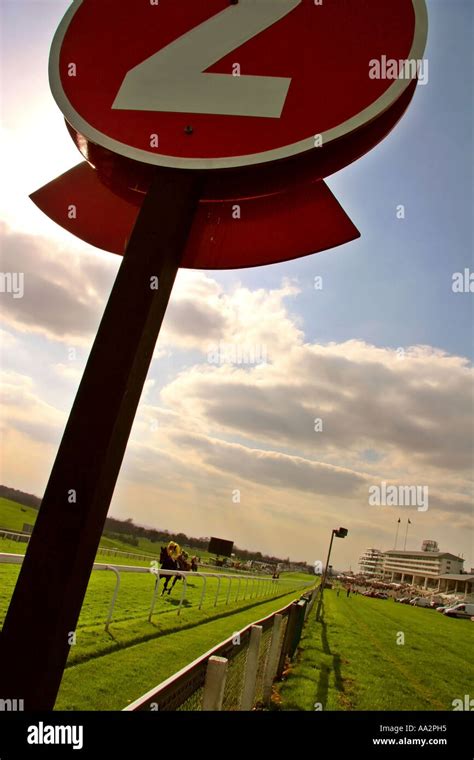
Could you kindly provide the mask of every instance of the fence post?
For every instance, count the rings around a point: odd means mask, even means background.
[[[318,593],[319,587],[317,586],[313,589],[308,607],[309,608],[308,613],[309,614],[312,610]]]
[[[296,621],[293,638],[290,643],[290,649],[288,653],[290,658],[293,658],[299,643],[301,636],[304,624],[307,601],[304,597],[297,602],[297,614]]]
[[[252,625],[246,663],[240,710],[243,711],[248,711],[252,709],[254,703],[256,688],[256,683],[260,645],[262,634],[262,626],[258,626]]]
[[[200,610],[202,606],[206,591],[207,581],[206,577],[200,574],[201,573],[196,573],[197,576],[202,578],[203,582],[203,587],[201,595],[199,607],[198,609]]]
[[[282,646],[277,670],[277,675],[280,679],[284,668],[286,655],[289,653],[291,644],[293,640],[298,614],[298,609],[297,604],[295,601],[291,606]]]
[[[105,626],[105,631],[109,631],[109,625],[111,621],[114,608],[120,585],[120,575],[119,571],[115,568],[107,565],[106,569],[111,570],[115,573],[117,579],[113,594],[109,611]]]
[[[305,621],[313,608],[314,603],[317,593],[317,588],[318,587],[314,588],[310,594],[306,608],[305,615]]]
[[[221,711],[223,701],[228,665],[228,659],[216,656],[211,656],[208,661],[206,673],[203,697],[202,702],[202,711]]]
[[[214,607],[217,605],[219,592],[220,591],[221,579],[219,576],[217,579],[217,588],[214,601]]]
[[[179,605],[178,607],[177,614],[180,615],[182,605],[187,593],[187,576],[183,573],[181,573],[181,577],[183,581],[183,585],[182,592]]]
[[[283,618],[281,614],[275,614],[270,647],[264,673],[263,694],[263,698],[264,704],[269,705],[272,689],[273,681],[275,677],[278,665],[280,650],[280,643]]]
[[[227,577],[229,581],[229,585],[226,598],[226,605],[228,604],[231,590],[232,578],[231,576],[227,576]]]
[[[148,621],[151,622],[153,613],[160,584],[160,579],[159,570],[158,567],[154,573],[152,573],[156,575],[155,585],[152,598],[152,602],[148,618]]]

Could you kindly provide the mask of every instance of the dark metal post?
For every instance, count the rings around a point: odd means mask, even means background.
[[[300,641],[303,630],[307,600],[306,598],[301,598],[297,603],[297,612],[294,632],[293,637],[288,654],[291,660],[292,659],[296,651]]]
[[[98,546],[144,383],[199,198],[199,175],[193,172],[160,170],[156,172],[140,212],[103,316],[57,455],[0,637],[0,699],[23,698],[26,710],[48,710],[53,709],[68,654],[72,634],[75,630]]]
[[[319,596],[317,609],[316,614],[316,621],[320,621],[320,612],[322,604],[323,598],[323,594],[327,576],[329,566],[329,562],[331,553],[333,540],[336,530],[332,529],[331,537],[327,559],[323,576],[321,583]]]
[[[277,677],[280,678],[283,672],[286,658],[290,651],[292,643],[293,642],[299,614],[299,610],[297,602],[293,602],[290,609],[288,617],[287,624],[282,644],[279,661],[277,669]]]

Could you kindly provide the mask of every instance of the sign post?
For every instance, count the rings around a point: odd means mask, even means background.
[[[178,267],[223,268],[272,263],[323,250],[357,238],[359,234],[322,180],[369,150],[387,135],[409,105],[417,79],[382,81],[369,77],[369,59],[388,51],[396,60],[423,55],[426,38],[425,0],[355,0],[317,5],[311,0],[161,0],[157,4],[110,0],[74,0],[55,34],[50,57],[51,89],[85,162],[35,193],[33,199],[50,217],[83,239],[124,256],[101,323],[57,455],[0,637],[0,699],[23,699],[27,711],[53,708],[133,421]],[[74,200],[79,212],[72,221],[66,210]]]
[[[23,699],[27,710],[52,709],[55,701],[112,496],[144,383],[176,275],[199,195],[199,175],[170,170],[164,182],[162,174],[151,186],[136,223],[101,322],[57,455],[0,637],[0,694]]]

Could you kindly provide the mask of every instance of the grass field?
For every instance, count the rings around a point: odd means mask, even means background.
[[[119,710],[240,629],[286,605],[299,595],[292,592],[276,599],[263,601],[241,610],[226,610],[217,608],[214,617],[209,611],[198,620],[194,610],[187,611],[185,618],[161,619],[161,630],[158,623],[140,625],[143,634],[149,635],[151,629],[153,637],[122,650],[118,645],[114,651],[68,667],[65,671],[55,708],[59,710]],[[114,627],[117,643],[127,630],[125,626]]]
[[[177,612],[183,583],[178,582],[170,596],[158,597],[151,623],[148,618],[156,578],[151,574],[122,572],[118,596],[109,630],[105,631],[105,622],[115,585],[115,575],[108,571],[93,571],[76,629],[76,642],[71,649],[57,704],[57,709],[120,709],[143,693],[240,628],[282,606],[300,595],[305,585],[315,580],[309,575],[283,574],[279,582],[272,587],[272,596],[250,597],[251,585],[249,581],[246,600],[242,598],[247,580],[243,578],[239,589],[237,580],[233,581],[228,599],[229,580],[222,578],[216,604],[217,579],[208,578],[206,596],[199,610],[203,580],[192,576],[188,582],[188,592],[179,616]],[[20,569],[18,565],[0,564],[0,628],[3,621]]]
[[[287,679],[279,688],[282,710],[314,710],[317,702],[325,710],[452,710],[452,701],[472,692],[474,680],[474,625],[471,621],[448,618],[433,610],[396,604],[391,600],[377,600],[356,595],[348,598],[342,590],[340,596],[334,590],[325,592],[323,622],[315,623],[315,607],[306,624],[299,651]],[[404,644],[396,644],[403,639],[399,634],[404,634]]]
[[[471,621],[451,619],[433,611],[360,596],[337,595],[336,589],[325,592],[322,623],[316,623],[314,609],[307,621],[298,653],[284,682],[278,686],[280,708],[286,710],[452,710],[452,701],[471,693],[474,680],[474,625]],[[155,577],[151,574],[123,573],[112,622],[108,631],[104,628],[115,583],[115,575],[109,571],[94,571],[91,577],[56,705],[57,710],[119,710],[237,630],[281,607],[299,595],[304,587],[298,581],[312,582],[313,578],[298,574],[283,574],[271,597],[236,599],[237,582],[233,583],[228,597],[228,581],[222,578],[216,606],[217,579],[209,579],[205,600],[199,610],[202,580],[195,577],[189,579],[187,597],[179,616],[177,612],[183,582],[178,582],[171,596],[158,597],[152,621],[147,620],[153,593]],[[21,530],[24,522],[34,523],[37,511],[0,498],[0,526],[10,530]],[[0,564],[0,627],[3,621],[19,571],[19,566]],[[156,557],[157,545],[143,539],[136,548],[122,541],[104,537],[101,545]],[[27,545],[0,538],[0,551],[23,553]],[[150,564],[146,561],[98,556],[97,562],[120,564]]]
[[[0,529],[15,531],[22,531],[24,523],[32,525],[35,523],[38,513],[38,511],[30,507],[22,505],[18,503],[2,497],[0,500]]]
[[[272,590],[271,596],[257,598],[253,593],[251,582],[246,590],[247,579],[242,579],[239,591],[237,580],[233,580],[228,599],[229,579],[223,578],[218,589],[218,580],[208,577],[205,598],[199,611],[203,579],[192,577],[188,578],[186,597],[180,615],[177,614],[183,583],[178,581],[171,594],[157,597],[151,628],[146,635],[143,625],[147,620],[154,592],[155,576],[150,573],[121,572],[119,591],[114,609],[110,634],[105,634],[104,627],[116,582],[115,574],[108,571],[92,571],[77,627],[78,644],[71,649],[70,661],[76,662],[120,646],[124,646],[160,631],[174,629],[190,622],[196,623],[209,616],[220,615],[225,610],[234,610],[254,604],[261,599],[284,594],[304,586],[301,580],[311,583],[312,579],[309,575],[284,574]],[[20,569],[20,565],[0,564],[0,627],[3,622]],[[247,590],[246,599],[242,597]]]

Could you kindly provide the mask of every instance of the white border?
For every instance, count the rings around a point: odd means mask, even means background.
[[[207,159],[185,158],[156,154],[127,145],[111,138],[92,127],[75,111],[64,92],[60,76],[59,60],[64,36],[75,13],[81,5],[83,0],[73,0],[72,4],[61,21],[53,39],[49,61],[49,82],[54,99],[68,122],[79,132],[92,142],[121,155],[148,164],[184,169],[219,169],[234,168],[259,164],[289,157],[309,150],[314,149],[314,135],[292,144],[260,153],[246,155]],[[322,133],[323,145],[344,136],[358,129],[378,117],[398,100],[412,80],[408,78],[394,80],[393,84],[377,100],[357,114],[336,127]],[[423,57],[427,41],[428,25],[428,16],[425,0],[412,0],[415,16],[415,29],[412,47],[407,59],[420,61]]]

